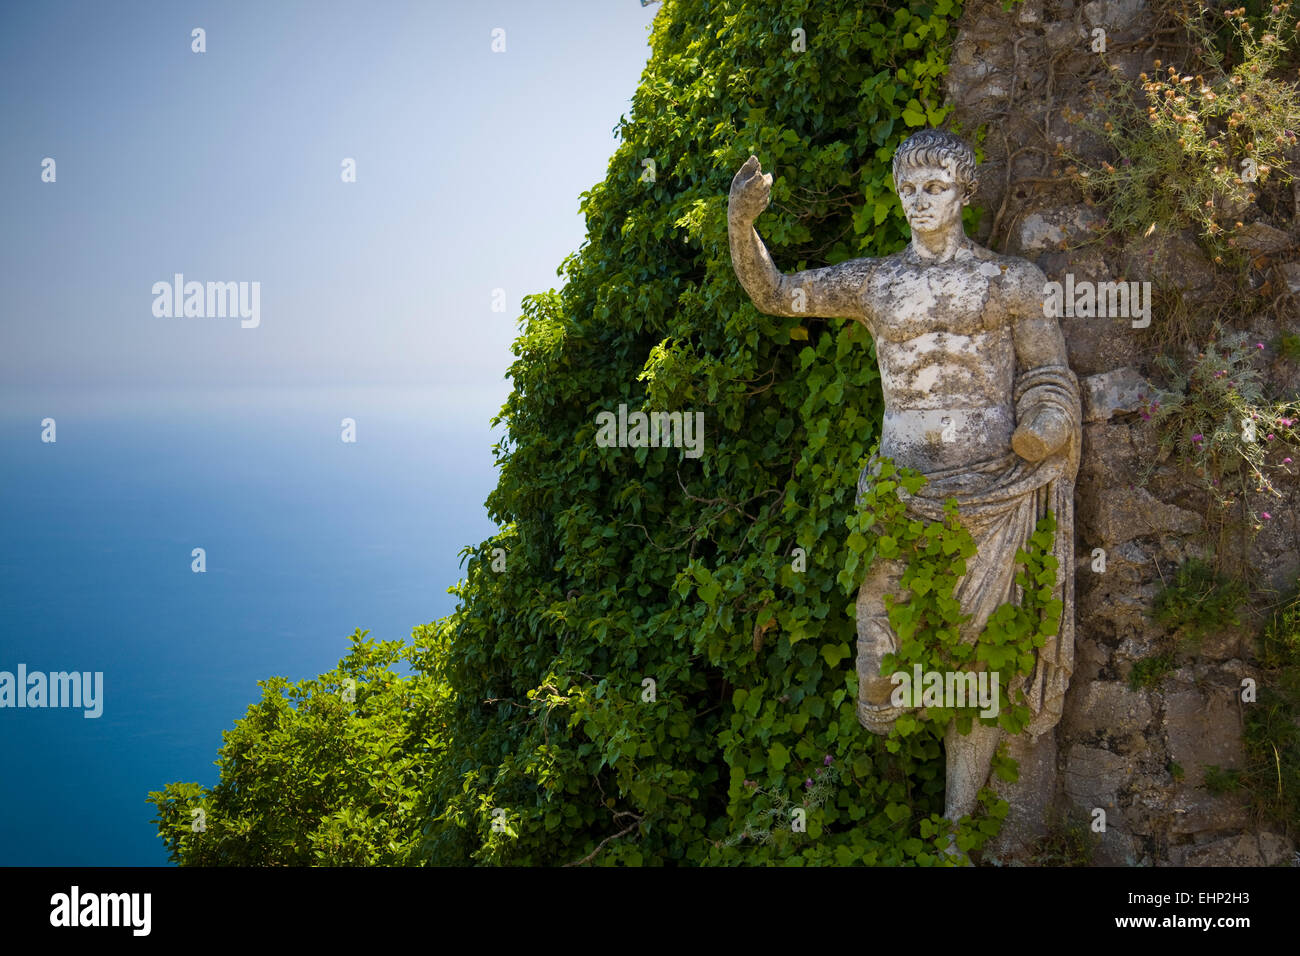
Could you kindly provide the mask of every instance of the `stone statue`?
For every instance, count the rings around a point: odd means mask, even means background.
[[[939,522],[946,498],[957,498],[960,519],[978,547],[954,593],[968,618],[960,637],[973,643],[996,607],[1022,599],[1015,577],[1015,556],[1049,508],[1056,516],[1057,597],[1064,604],[1060,629],[1037,653],[1033,673],[1014,686],[1024,691],[1033,716],[1025,731],[1035,737],[1057,724],[1074,661],[1073,490],[1081,443],[1081,400],[1058,321],[1044,309],[1046,277],[1032,262],[983,249],[966,237],[960,215],[975,191],[974,151],[957,137],[938,130],[922,130],[903,143],[893,156],[893,178],[913,236],[905,250],[886,257],[857,259],[786,275],[778,272],[753,224],[769,203],[772,178],[752,155],[732,180],[728,209],[731,256],[737,277],[757,307],[770,315],[851,318],[864,323],[875,342],[885,405],[879,453],[926,475],[927,483],[915,496],[899,491],[915,518]],[[878,560],[869,568],[857,600],[858,715],[865,728],[883,735],[907,708],[892,706],[894,683],[880,671],[883,657],[898,648],[883,602],[885,593],[901,595],[902,560]],[[1003,731],[974,721],[969,735],[947,728],[945,818],[954,821],[973,811]],[[872,478],[870,461],[858,481],[860,492]]]

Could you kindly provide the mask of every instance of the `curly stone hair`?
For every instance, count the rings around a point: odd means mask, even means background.
[[[964,199],[973,197],[977,183],[976,162],[973,150],[963,140],[951,133],[936,129],[924,129],[912,135],[897,148],[892,158],[892,170],[896,183],[900,167],[935,166],[950,169],[957,183],[964,188]]]

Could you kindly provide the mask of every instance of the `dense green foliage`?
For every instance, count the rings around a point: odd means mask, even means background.
[[[193,783],[175,783],[148,795],[157,812],[155,822],[173,861],[191,865],[352,865],[404,862],[420,830],[420,783],[426,779],[440,749],[441,736],[431,722],[438,709],[434,683],[421,673],[427,665],[418,651],[400,642],[375,642],[359,631],[351,637],[351,650],[334,671],[293,685],[279,677],[260,682],[264,697],[225,734],[219,757],[220,781],[211,791]],[[416,677],[401,677],[391,669],[401,661],[416,669]]]

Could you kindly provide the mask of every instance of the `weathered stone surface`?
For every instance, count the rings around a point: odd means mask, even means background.
[[[1212,631],[1203,636],[1194,649],[1198,661],[1215,663],[1230,660],[1250,652],[1251,638],[1248,629],[1242,626],[1235,627],[1229,626]]]
[[[1073,805],[1090,817],[1094,807],[1106,810],[1108,822],[1122,819],[1118,797],[1118,789],[1132,773],[1134,766],[1132,758],[1105,750],[1076,743],[1070,748],[1063,778],[1065,794]]]
[[[1123,367],[1101,374],[1089,376],[1081,380],[1085,422],[1105,421],[1117,414],[1137,411],[1144,406],[1144,397],[1149,398],[1153,390],[1151,385],[1134,367]]]
[[[1094,835],[1095,843],[1091,861],[1093,865],[1114,867],[1121,866],[1145,866],[1151,862],[1147,859],[1139,859],[1139,844],[1133,835],[1108,822],[1107,829],[1102,833]]]
[[[1129,738],[1141,735],[1152,721],[1153,713],[1146,694],[1134,692],[1125,684],[1112,681],[1094,681],[1070,696],[1063,724],[1073,733],[1080,735],[1100,735],[1115,739]]]
[[[1092,237],[1095,229],[1101,225],[1102,218],[1093,208],[1081,204],[1062,208],[1038,210],[1026,215],[1021,221],[1017,237],[1017,244],[1022,254],[1029,255],[1060,248],[1063,243],[1074,245]]]
[[[1170,863],[1175,866],[1222,866],[1249,867],[1274,866],[1289,861],[1292,852],[1290,842],[1277,834],[1266,831],[1257,834],[1246,834],[1222,839],[1199,845],[1174,846],[1170,851]]]
[[[1044,809],[1053,803],[1057,781],[1056,769],[1057,751],[1055,734],[1044,734],[1037,737],[1018,735],[1008,739],[1007,754],[1019,763],[1019,779],[1013,784],[994,777],[991,781],[992,790],[1009,803],[1008,815],[997,838],[986,848],[986,852],[1002,857],[1012,856],[1048,832]]]
[[[1292,247],[1296,244],[1295,239],[1289,234],[1263,222],[1257,221],[1247,225],[1235,234],[1234,239],[1236,244],[1254,253],[1276,253]]]
[[[1067,338],[1072,368],[1080,375],[1100,374],[1120,367],[1133,365],[1146,360],[1148,356],[1140,340],[1133,334],[1132,319],[1112,316],[1098,317],[1067,317],[1060,319],[1062,329]],[[1091,281],[1109,281],[1109,274],[1105,273]]]
[[[1126,246],[1123,256],[1125,279],[1147,281],[1180,288],[1186,293],[1206,291],[1214,284],[1213,267],[1193,238],[1185,233],[1167,233],[1157,230],[1153,235],[1135,241]]]
[[[1246,804],[1243,798],[1234,794],[1212,796],[1204,790],[1183,785],[1177,789],[1171,803],[1173,817],[1170,832],[1177,835],[1201,834],[1229,830],[1237,830],[1249,826],[1250,820]]]
[[[1289,291],[1294,295],[1300,295],[1300,262],[1292,262],[1283,264],[1279,266],[1284,281]]]
[[[1146,488],[1136,486],[1098,489],[1095,512],[1091,517],[1091,534],[1099,540],[1118,544],[1142,536],[1168,534],[1184,535],[1199,532],[1204,522],[1199,514],[1157,500]]]
[[[1103,487],[1132,484],[1136,476],[1139,456],[1130,428],[1123,421],[1112,421],[1104,423],[1090,423],[1085,426],[1084,439],[1085,454],[1081,462],[1080,482],[1091,482]]]
[[[1200,786],[1204,781],[1205,768],[1212,764],[1224,769],[1241,767],[1242,762],[1241,717],[1236,687],[1218,687],[1214,693],[1205,694],[1192,683],[1178,683],[1171,681],[1172,687],[1165,692],[1165,729],[1170,759],[1181,767],[1184,774],[1183,783],[1188,786]]]
[[[1091,0],[1083,5],[1084,22],[1093,27],[1103,27],[1109,30],[1119,30],[1133,26],[1146,5],[1144,0]]]
[[[1023,0],[1017,12],[1017,21],[1021,24],[1027,25],[1038,24],[1042,19],[1043,0]]]

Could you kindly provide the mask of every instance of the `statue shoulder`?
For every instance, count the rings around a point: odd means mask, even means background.
[[[1046,290],[1047,277],[1036,264],[1029,260],[1020,257],[999,254],[976,245],[975,252],[977,258],[989,264],[989,273],[995,265],[999,275],[999,285],[1006,301],[1016,303],[1035,314],[1041,314],[1041,306]]]
[[[837,283],[858,293],[869,293],[871,279],[879,274],[895,256],[888,257],[865,257],[844,260],[823,270],[835,279]]]
[[[845,260],[838,264],[847,274],[859,277],[865,281],[886,262],[888,257],[863,257]]]
[[[876,276],[886,277],[902,269],[908,268],[904,257],[905,249],[885,256],[859,259],[854,261],[860,263],[864,282]]]

